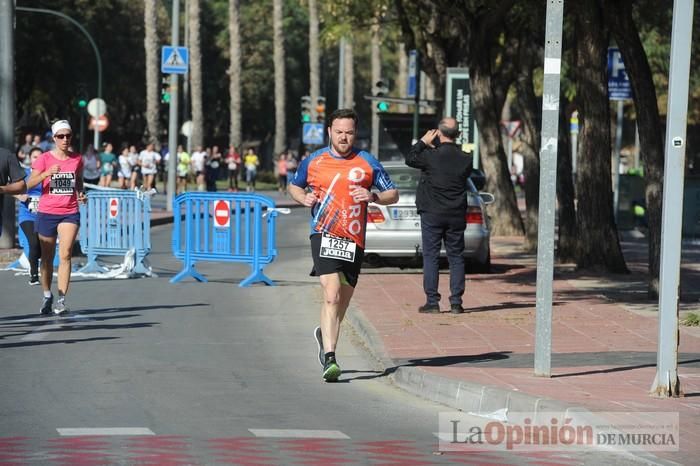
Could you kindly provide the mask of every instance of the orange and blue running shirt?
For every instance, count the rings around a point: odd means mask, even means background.
[[[353,148],[352,153],[346,157],[336,156],[328,146],[315,152],[300,163],[292,183],[301,188],[309,187],[320,201],[312,207],[311,232],[316,233],[326,232],[334,236],[354,241],[359,247],[364,248],[367,207],[367,202],[354,202],[350,194],[352,187],[358,185],[369,190],[374,186],[381,192],[396,188],[382,164],[366,151],[358,151]]]

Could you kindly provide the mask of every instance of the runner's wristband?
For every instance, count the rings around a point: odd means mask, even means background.
[[[372,197],[370,202],[376,203],[378,201],[379,197],[376,192],[372,192]]]

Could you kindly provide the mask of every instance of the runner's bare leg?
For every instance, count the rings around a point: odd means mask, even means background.
[[[352,296],[354,292],[354,287],[347,285],[341,285],[339,272],[320,276],[320,280],[324,294],[321,312],[321,331],[323,338],[324,352],[335,352],[336,347],[340,331],[340,325],[343,320]]]

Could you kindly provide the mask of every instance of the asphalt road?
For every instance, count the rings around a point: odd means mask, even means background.
[[[41,289],[27,286],[26,277],[0,271],[0,463],[37,464],[413,464],[457,463],[468,464],[538,464],[545,458],[553,464],[627,464],[632,460],[605,454],[516,455],[505,453],[438,453],[438,414],[450,409],[412,396],[394,387],[348,326],[344,328],[337,357],[344,371],[340,383],[323,383],[312,332],[318,320],[320,294],[317,279],[308,276],[311,264],[307,241],[306,212],[296,208],[291,215],[279,217],[279,258],[265,270],[278,286],[241,288],[236,285],[249,274],[246,266],[206,263],[197,266],[210,282],[201,284],[189,279],[174,286],[167,281],[182,267],[170,254],[170,225],[153,228],[151,262],[158,277],[123,280],[75,279],[67,301],[73,312],[65,318],[39,316]],[[470,422],[480,426],[489,420],[473,417]]]

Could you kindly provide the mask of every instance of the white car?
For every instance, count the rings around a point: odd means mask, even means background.
[[[416,191],[421,174],[419,170],[407,166],[402,162],[383,162],[384,167],[401,194],[398,203],[387,206],[372,204],[368,205],[368,214],[365,244],[365,262],[373,266],[378,266],[393,262],[422,261],[421,246],[421,229],[420,220],[415,203]],[[467,226],[464,233],[465,243],[465,267],[467,271],[485,273],[489,272],[491,263],[490,248],[490,223],[485,211],[485,205],[492,203],[495,197],[490,193],[479,192],[474,182],[483,186],[484,176],[480,171],[476,170],[468,181],[468,207],[466,215]],[[446,257],[444,247],[441,251],[441,256]]]

